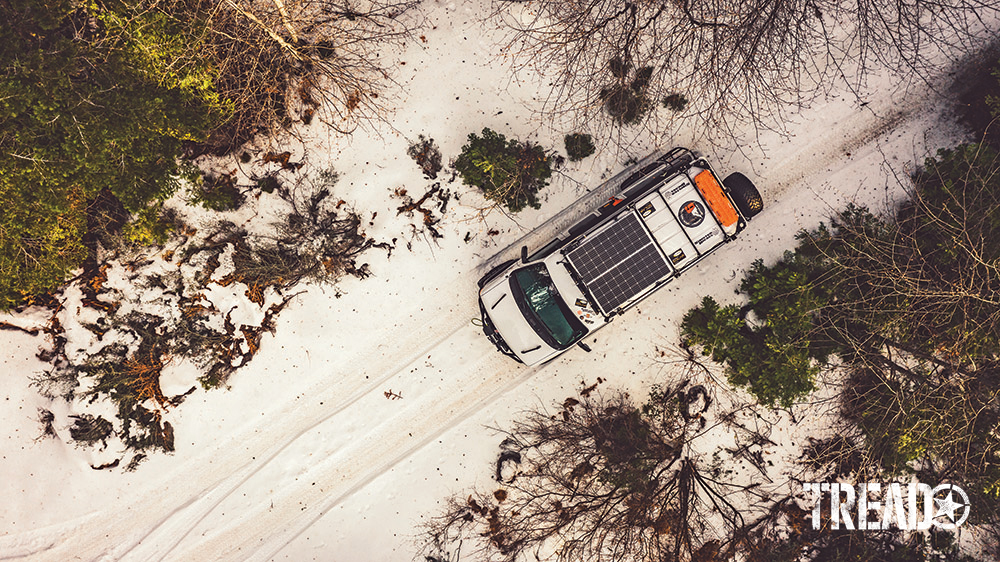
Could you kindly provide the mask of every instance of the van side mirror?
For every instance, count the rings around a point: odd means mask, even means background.
[[[527,263],[528,261],[528,250],[527,246],[522,246],[521,249],[521,259],[522,263]]]
[[[580,347],[580,348],[587,352],[591,352],[592,351],[590,347],[585,343],[581,341],[576,344]]]

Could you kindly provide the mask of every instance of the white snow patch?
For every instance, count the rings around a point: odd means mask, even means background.
[[[171,360],[163,367],[160,377],[160,387],[164,394],[168,397],[179,395],[186,393],[193,387],[199,387],[200,385],[198,378],[203,374],[202,369],[187,358],[178,357]]]

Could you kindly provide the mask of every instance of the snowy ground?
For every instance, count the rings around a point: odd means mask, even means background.
[[[53,439],[40,440],[35,408],[59,409],[28,387],[29,376],[44,367],[34,356],[44,336],[0,331],[4,353],[0,413],[5,429],[0,451],[0,559],[53,560],[411,560],[419,524],[446,495],[489,482],[500,438],[486,426],[501,426],[525,409],[558,401],[603,377],[603,388],[625,388],[642,397],[650,385],[678,376],[657,354],[675,342],[679,317],[705,294],[729,300],[742,273],[756,257],[771,261],[793,245],[795,231],[813,226],[848,200],[876,206],[900,194],[892,173],[905,174],[928,153],[959,141],[939,94],[923,86],[902,91],[872,83],[863,106],[850,94],[832,95],[793,118],[787,138],[770,135],[741,146],[690,146],[710,157],[720,172],[743,170],[764,192],[765,211],[738,240],[598,334],[591,354],[576,349],[542,368],[524,368],[497,354],[471,321],[476,315],[476,267],[620,169],[627,157],[642,157],[666,139],[641,139],[629,155],[607,148],[578,164],[569,164],[547,190],[542,210],[519,213],[516,223],[496,212],[478,220],[481,198],[455,183],[462,200],[450,203],[438,241],[411,232],[409,218],[396,216],[398,186],[418,196],[429,186],[405,149],[421,133],[436,139],[446,159],[456,157],[468,133],[486,128],[561,149],[563,131],[552,131],[530,113],[536,85],[511,82],[492,31],[477,20],[478,1],[428,5],[431,28],[422,41],[399,56],[404,97],[381,136],[360,131],[349,139],[329,137],[318,122],[306,131],[306,144],[290,148],[314,170],[331,167],[342,175],[336,194],[366,213],[378,213],[367,233],[380,240],[399,239],[391,258],[376,250],[365,256],[375,276],[366,280],[347,279],[338,288],[310,287],[279,316],[276,336],[265,335],[255,362],[233,375],[230,391],[196,392],[171,413],[177,452],[154,456],[133,473],[91,470],[92,453]],[[801,424],[783,429],[780,446],[811,430],[807,404],[797,410]],[[701,136],[682,129],[671,133],[676,144]],[[43,320],[23,317],[6,319],[24,325]]]

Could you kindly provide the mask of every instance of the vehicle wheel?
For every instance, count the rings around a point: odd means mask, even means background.
[[[723,181],[723,183],[742,215],[748,220],[761,212],[763,208],[763,201],[759,192],[752,182],[742,173],[736,172],[726,177]]]

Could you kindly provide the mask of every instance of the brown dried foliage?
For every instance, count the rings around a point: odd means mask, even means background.
[[[140,403],[148,400],[154,402],[160,407],[166,409],[169,404],[167,397],[163,394],[160,384],[160,375],[165,362],[158,352],[151,350],[142,356],[136,355],[125,361],[126,377],[127,385],[134,391]]]

